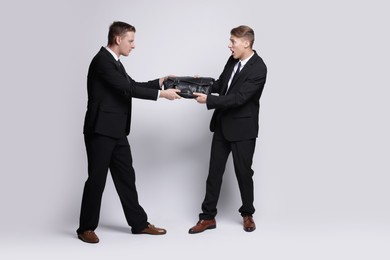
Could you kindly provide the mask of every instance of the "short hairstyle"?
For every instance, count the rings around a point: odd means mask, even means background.
[[[253,29],[248,26],[244,25],[241,25],[231,30],[231,35],[232,35],[239,38],[245,38],[249,41],[251,49],[253,47],[254,39],[255,38]]]
[[[108,38],[108,45],[114,45],[115,43],[115,38],[118,36],[122,36],[128,32],[136,32],[136,31],[135,27],[131,25],[124,22],[116,21],[115,21],[110,25],[109,29]]]

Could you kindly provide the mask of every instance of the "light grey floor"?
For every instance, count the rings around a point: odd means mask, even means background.
[[[358,222],[330,222],[276,221],[257,219],[257,230],[251,233],[244,232],[241,227],[240,217],[217,220],[217,229],[205,231],[204,233],[193,235],[187,233],[188,228],[194,223],[189,220],[173,219],[158,219],[168,231],[165,236],[133,235],[123,223],[115,224],[102,223],[96,231],[101,240],[99,244],[86,244],[77,239],[73,231],[74,227],[64,226],[59,229],[47,230],[27,230],[14,233],[10,232],[6,237],[2,235],[0,255],[0,259],[146,259],[154,259],[162,257],[166,259],[229,259],[317,259],[341,259],[366,259],[385,260],[390,259],[390,227],[388,221],[380,221],[376,223]]]

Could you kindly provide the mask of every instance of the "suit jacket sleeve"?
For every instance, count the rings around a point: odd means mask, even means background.
[[[147,82],[137,82],[132,79],[128,76],[124,75],[118,65],[116,64],[114,59],[104,60],[104,56],[97,56],[95,62],[92,63],[92,66],[96,68],[91,70],[96,72],[96,73],[105,83],[104,85],[121,94],[127,97],[132,97],[144,99],[156,100],[158,95],[159,85],[159,81],[158,79]]]
[[[260,68],[255,68],[250,71],[249,74],[238,90],[233,92],[228,95],[220,95],[218,96],[208,95],[207,100],[207,109],[222,109],[238,107],[243,105],[247,103],[254,95],[262,92],[265,83],[266,77],[266,71],[265,67],[258,67]],[[231,76],[227,75],[228,76],[221,76],[221,78],[228,78]]]

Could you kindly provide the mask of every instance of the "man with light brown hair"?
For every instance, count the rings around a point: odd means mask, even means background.
[[[229,47],[231,54],[220,76],[213,85],[210,92],[218,95],[195,93],[197,102],[201,104],[206,104],[207,109],[215,109],[210,124],[210,130],[214,132],[212,141],[208,175],[206,185],[206,194],[201,208],[203,212],[199,214],[199,220],[196,225],[189,230],[190,234],[200,233],[208,229],[216,228],[217,203],[219,198],[222,182],[228,156],[232,151],[235,173],[238,181],[242,205],[238,210],[243,218],[243,229],[248,232],[254,231],[256,227],[253,219],[254,209],[254,189],[252,163],[259,126],[259,117],[260,99],[266,80],[267,68],[261,57],[253,50],[254,32],[250,27],[242,25],[232,29]]]

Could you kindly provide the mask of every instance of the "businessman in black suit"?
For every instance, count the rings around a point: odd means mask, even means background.
[[[88,163],[88,178],[85,184],[82,198],[79,227],[77,230],[78,238],[85,242],[92,243],[98,243],[99,239],[94,231],[98,226],[102,196],[105,185],[108,169],[110,169],[113,181],[121,202],[127,222],[134,234],[146,234],[161,235],[166,233],[165,229],[156,227],[148,222],[147,215],[139,203],[135,182],[135,174],[132,164],[132,156],[127,137],[130,131],[132,97],[151,100],[156,100],[160,97],[171,100],[180,98],[176,90],[162,90],[161,88],[164,78],[142,83],[134,81],[126,72],[119,59],[121,55],[128,56],[134,47],[135,27],[123,22],[113,22],[109,29],[107,46],[101,48],[91,62],[88,73],[87,81],[88,105],[84,125],[84,134]]]
[[[210,159],[209,172],[206,184],[206,194],[202,206],[202,211],[199,215],[199,220],[196,225],[189,230],[191,234],[203,232],[204,230],[216,228],[217,205],[228,155],[232,152],[235,172],[238,181],[242,204],[239,210],[243,219],[243,229],[248,232],[254,231],[256,227],[253,218],[255,210],[253,203],[254,201],[252,161],[259,128],[259,113],[260,99],[266,80],[267,68],[261,57],[252,49],[254,38],[254,32],[249,26],[240,26],[231,30],[231,34],[229,47],[232,53],[226,64],[222,73],[219,78],[212,87],[211,92],[219,95],[196,93],[196,100],[202,104],[206,104],[208,109],[215,109],[210,124],[210,130],[214,132],[213,136]]]

